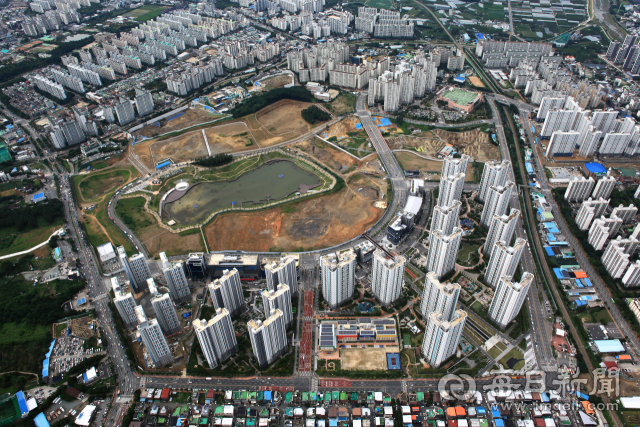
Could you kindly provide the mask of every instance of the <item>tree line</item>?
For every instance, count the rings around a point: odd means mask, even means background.
[[[10,209],[10,203],[16,203],[18,198],[14,196],[10,196],[0,198],[0,229],[7,228],[15,228],[21,232],[32,230],[41,226],[41,221],[44,221],[49,226],[59,219],[63,217],[63,203],[58,199],[51,199],[46,202],[31,205],[15,209]]]
[[[328,121],[331,117],[331,115],[314,105],[313,105],[301,111],[302,118],[309,123],[313,125],[321,122]]]
[[[216,154],[215,156],[209,157],[208,156],[196,158],[194,161],[194,164],[205,167],[215,167],[224,165],[229,163],[233,161],[233,156],[229,154]]]
[[[289,99],[304,102],[313,102],[314,99],[312,94],[302,86],[297,86],[289,88],[282,88],[274,89],[263,94],[255,96],[253,96],[237,106],[231,111],[234,118],[242,117],[254,113],[267,106],[283,99]]]

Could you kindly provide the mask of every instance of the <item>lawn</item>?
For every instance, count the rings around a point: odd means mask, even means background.
[[[144,211],[144,206],[146,202],[146,199],[142,197],[137,197],[133,198],[123,198],[119,200],[116,206],[116,213],[121,220],[129,227],[131,228],[134,233],[141,228],[151,225],[155,222],[155,219]]]
[[[92,169],[97,170],[106,168],[108,166],[106,162],[102,160],[98,160],[98,161],[91,162],[90,166],[91,166]]]
[[[472,260],[470,257],[473,253],[477,253],[479,246],[475,245],[463,245],[460,249],[457,256],[458,261],[460,261],[464,263],[466,263]]]
[[[519,348],[513,347],[499,362],[504,367],[508,369],[507,361],[512,358],[518,359],[518,362],[514,365],[513,369],[516,370],[523,368],[525,363],[522,352]]]
[[[66,330],[67,326],[67,324],[65,323],[61,323],[55,326],[55,336],[58,337],[62,336],[63,331]]]
[[[487,353],[494,359],[500,355],[504,350],[505,349],[500,349],[497,345],[493,347]]]
[[[190,403],[191,401],[191,393],[185,392],[179,392],[175,401],[178,403]]]
[[[146,5],[132,10],[125,15],[133,18],[139,22],[144,22],[148,20],[152,19],[160,15],[166,8],[165,6],[155,5]]]
[[[580,317],[584,323],[601,323],[606,324],[612,322],[612,318],[606,308],[592,308],[594,309],[589,309],[583,313],[579,314],[579,318]]]

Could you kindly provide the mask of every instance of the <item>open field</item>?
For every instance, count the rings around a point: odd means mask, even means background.
[[[350,239],[362,233],[374,224],[384,212],[374,207],[373,202],[379,200],[380,192],[373,185],[357,182],[333,194],[319,196],[256,212],[235,212],[231,214],[217,216],[213,221],[204,228],[209,250],[247,250],[260,251],[277,250],[282,251],[307,250],[331,246]]]
[[[106,211],[106,206],[110,197],[117,188],[136,178],[139,174],[136,168],[124,162],[121,167],[106,170],[106,171],[76,176],[73,179],[74,186],[79,205],[78,210],[79,216],[82,215],[82,222],[86,230],[89,242],[95,247],[110,241],[114,246],[124,246],[128,253],[134,253],[134,248],[126,237],[110,220]],[[96,208],[88,212],[81,211],[83,207],[96,204]]]
[[[505,369],[510,369],[507,363],[512,358],[518,360],[515,364],[512,369],[517,370],[523,368],[525,363],[523,355],[520,349],[515,347],[509,351],[499,362]]]
[[[207,137],[212,154],[235,152],[267,147],[287,141],[309,132],[311,126],[303,120],[300,112],[311,104],[288,100],[282,100],[242,119],[232,120],[219,125],[214,125],[205,129]],[[153,169],[158,161],[170,158],[177,162],[208,155],[201,129],[197,129],[159,142],[152,140],[142,142],[133,146],[134,152],[147,167]],[[168,130],[167,124],[162,129],[161,133],[181,129],[197,123],[181,122],[188,113],[183,116],[172,120],[168,123],[178,122],[182,123],[181,127]],[[144,128],[141,132],[147,132]]]
[[[424,174],[429,174],[425,179],[432,180],[439,180],[441,175],[443,161],[424,159],[410,152],[394,152],[395,157],[401,165],[403,169],[414,170],[419,170]],[[475,179],[472,166],[469,166],[464,180],[468,182],[473,182]]]
[[[340,350],[341,366],[343,370],[385,370],[386,372],[387,366],[386,355],[387,351],[383,348],[344,348]]]
[[[160,15],[166,8],[165,6],[153,5],[145,5],[132,10],[123,16],[129,17],[133,17],[136,21],[140,22],[144,22],[148,20],[152,19]]]
[[[182,115],[170,120],[162,120],[160,126],[147,126],[133,133],[134,136],[139,136],[152,137],[174,131],[178,131],[185,128],[199,124],[209,122],[221,117],[221,115],[209,112],[201,106],[197,106],[184,111]]]
[[[293,79],[292,75],[287,73],[288,74],[282,74],[267,78],[259,82],[260,87],[267,91],[274,89],[283,87],[288,84],[293,83]]]
[[[52,225],[48,225],[42,220],[42,226],[25,232],[16,230],[9,228],[0,230],[0,256],[8,255],[16,252],[20,252],[31,248],[43,242],[55,231],[62,228],[62,217],[61,219]]]
[[[118,215],[147,248],[151,257],[157,256],[159,252],[165,251],[168,256],[196,251],[204,251],[204,247],[201,234],[199,228],[180,233],[171,233],[158,225],[156,219],[150,214],[144,211],[143,207],[145,203],[145,199],[141,197],[120,199],[116,208]]]
[[[144,142],[133,146],[133,150],[142,162],[149,168],[153,170],[158,163],[168,158],[172,159],[176,162],[180,162],[208,155],[203,136],[201,130],[196,130],[165,140]]]
[[[316,158],[320,162],[337,172],[344,173],[362,164],[362,162],[335,148],[329,144],[317,138],[308,139],[296,145],[296,147]]]
[[[248,148],[259,148],[256,146],[252,146],[254,142],[247,126],[244,122],[234,122],[210,128],[205,131],[207,136],[212,155],[223,153],[235,152],[244,150]]]
[[[355,112],[356,96],[349,92],[341,91],[339,95],[332,101],[326,104],[324,104],[326,108],[336,115],[341,115]]]
[[[118,168],[103,172],[99,172],[74,176],[73,179],[74,185],[81,202],[92,202],[111,191],[127,182],[132,178],[131,173],[131,168],[127,169],[122,169]]]

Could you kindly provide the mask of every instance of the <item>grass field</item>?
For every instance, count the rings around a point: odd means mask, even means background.
[[[355,111],[356,96],[349,92],[341,91],[339,95],[332,101],[329,103],[323,105],[336,115],[341,115],[351,113]]]
[[[478,251],[479,247],[475,245],[463,245],[458,253],[457,259],[460,261],[466,262],[469,258],[471,254]]]
[[[605,308],[594,308],[578,315],[584,323],[601,323],[606,324],[612,322],[612,318],[608,312]]]
[[[115,169],[100,173],[92,173],[85,175],[78,175],[73,177],[73,181],[78,195],[83,201],[90,202],[101,196],[105,196],[110,191],[120,186],[132,178],[131,169]]]
[[[42,225],[41,227],[25,232],[21,232],[17,230],[9,228],[7,229],[0,229],[0,256],[7,255],[29,249],[43,242],[56,230],[62,228],[62,218],[61,218],[52,225],[45,225],[44,221],[41,221]]]
[[[498,362],[504,366],[507,370],[508,368],[507,361],[512,358],[518,359],[518,362],[514,365],[513,369],[518,370],[524,367],[525,361],[524,363],[523,355],[520,349],[516,347],[512,349]]]
[[[136,21],[140,22],[144,22],[148,20],[152,19],[160,15],[166,8],[165,6],[155,5],[144,5],[146,6],[139,7],[125,14],[125,16],[129,17],[133,17]]]
[[[116,207],[116,212],[119,218],[129,226],[134,232],[138,229],[151,225],[154,221],[154,219],[144,211],[145,199],[141,197],[132,198],[120,199]]]

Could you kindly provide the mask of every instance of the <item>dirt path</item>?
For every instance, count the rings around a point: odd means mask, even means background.
[[[97,224],[102,232],[105,234],[114,247],[118,246],[112,241],[111,237],[100,221],[93,215],[87,215],[85,214],[86,217],[89,218]]]

